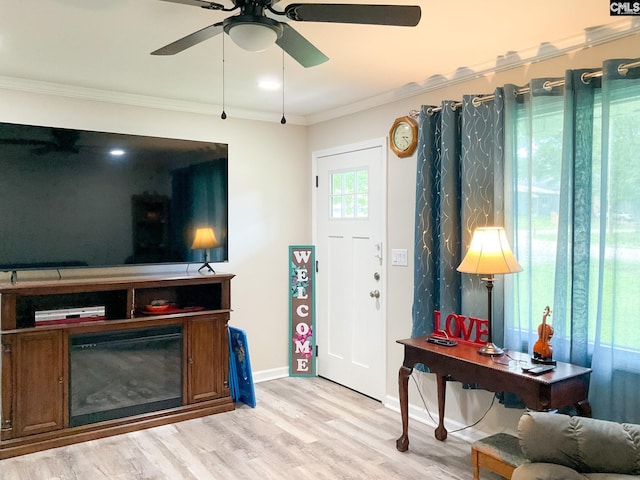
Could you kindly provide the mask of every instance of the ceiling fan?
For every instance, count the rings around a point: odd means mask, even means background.
[[[4,138],[0,139],[0,144],[15,145],[33,145],[32,153],[39,155],[45,155],[51,153],[69,153],[78,154],[80,150],[77,144],[80,136],[80,132],[73,130],[61,128],[50,128],[50,140],[46,140],[31,138]]]
[[[265,10],[277,16],[284,16],[289,20],[300,21],[402,26],[416,26],[420,20],[421,10],[420,6],[392,5],[329,4],[322,3],[310,4],[294,3],[287,5],[282,12],[272,8],[280,0],[233,0],[233,7],[226,7],[222,4],[201,0],[160,0],[169,2],[201,7],[208,10],[233,11],[239,9],[239,13],[184,37],[151,53],[153,55],[174,55],[223,32],[229,35],[238,46],[250,51],[262,51],[275,43],[304,67],[312,67],[328,61],[328,57],[307,40],[288,23],[282,22],[266,16]]]

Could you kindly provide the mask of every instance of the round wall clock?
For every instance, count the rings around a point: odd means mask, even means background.
[[[416,120],[409,116],[404,116],[396,119],[393,124],[389,132],[390,142],[390,147],[398,157],[407,157],[413,154],[417,145],[418,137],[418,125]]]

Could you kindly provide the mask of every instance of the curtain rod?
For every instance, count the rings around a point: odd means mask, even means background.
[[[640,60],[626,64],[620,64],[617,69],[618,73],[623,76],[627,74],[629,69],[635,68],[640,66]],[[588,73],[583,73],[581,79],[583,83],[588,84],[591,79],[602,77],[603,73],[602,69]],[[484,102],[492,100],[496,97],[493,94],[476,97],[472,100],[472,104],[477,107]],[[543,88],[547,91],[550,91],[554,88],[565,84],[564,80],[558,80],[556,81],[548,81],[543,84]],[[530,87],[524,87],[513,92],[517,95],[525,94],[530,92]],[[432,114],[441,111],[443,107],[430,107],[428,110],[428,114]],[[410,116],[415,117],[419,116],[419,110],[410,110]],[[462,106],[462,102],[456,102],[451,105],[453,110]]]

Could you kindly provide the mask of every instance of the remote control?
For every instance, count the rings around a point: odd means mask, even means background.
[[[457,345],[457,341],[445,338],[437,337],[432,336],[427,338],[427,342],[436,344],[438,345],[451,347]]]
[[[551,365],[538,365],[540,366],[528,367],[522,367],[523,372],[525,372],[534,375],[538,375],[551,371],[555,369],[555,366]]]

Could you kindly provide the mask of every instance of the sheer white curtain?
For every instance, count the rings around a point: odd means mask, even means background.
[[[525,271],[514,278],[513,303],[508,302],[505,344],[511,348],[531,352],[545,305],[552,308],[554,359],[592,367],[590,399],[595,417],[640,423],[640,411],[637,393],[640,383],[640,323],[636,319],[640,306],[640,283],[637,278],[640,262],[640,71],[636,60],[622,59],[606,61],[601,69],[568,71],[563,79],[542,79],[533,81],[527,93],[517,96],[509,109],[506,143],[509,147],[507,178],[509,220],[513,223],[515,251]]]

